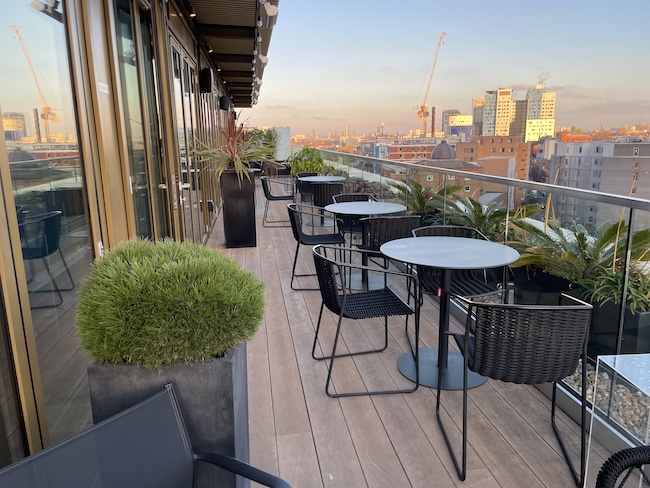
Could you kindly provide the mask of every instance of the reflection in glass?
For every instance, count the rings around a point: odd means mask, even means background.
[[[82,161],[77,139],[78,133],[69,74],[65,31],[61,20],[65,2],[58,3],[54,10],[41,11],[32,7],[30,2],[10,2],[3,6],[3,18],[7,24],[17,26],[22,42],[14,29],[3,29],[0,34],[0,44],[3,54],[0,58],[0,102],[7,153],[0,155],[0,162],[9,165],[24,264],[41,375],[50,438],[54,441],[70,436],[91,423],[91,417],[85,371],[89,361],[79,347],[74,324],[75,291],[92,259],[87,223],[87,205],[83,182]],[[0,398],[7,407],[1,414],[17,417],[6,395],[10,390],[6,384],[4,393],[0,392]],[[21,450],[18,441],[11,441],[12,452]],[[16,428],[5,425],[6,433],[15,436]],[[2,446],[3,436],[0,432],[0,456],[6,456]],[[0,343],[0,354],[5,353]]]

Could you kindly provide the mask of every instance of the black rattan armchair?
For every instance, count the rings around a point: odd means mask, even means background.
[[[468,387],[468,370],[495,380],[520,384],[531,384],[554,383],[551,404],[551,423],[559,444],[577,485],[581,487],[585,476],[587,412],[585,396],[582,397],[580,472],[576,470],[555,421],[557,382],[574,373],[582,358],[582,391],[586,391],[587,341],[591,317],[592,306],[568,295],[562,295],[561,299],[571,301],[571,305],[546,306],[476,303],[459,296],[454,297],[467,306],[467,316],[465,332],[461,334],[452,334],[459,347],[464,359],[462,438],[462,455],[459,463],[440,415],[441,391],[440,378],[437,387],[436,415],[455,467],[461,480],[466,480]]]
[[[270,227],[288,226],[288,220],[268,220],[268,215],[269,205],[271,201],[293,201],[294,197],[292,194],[273,194],[271,189],[272,181],[268,176],[262,176],[260,179],[266,200],[263,221],[263,226]],[[286,225],[268,225],[271,224],[280,224],[282,223],[286,223]]]
[[[380,251],[380,246],[389,241],[402,238],[411,237],[413,230],[420,225],[420,217],[416,215],[408,216],[393,216],[371,217],[364,218],[360,220],[362,228],[362,242],[358,247],[364,250],[370,251],[369,256],[375,258],[384,258],[384,267],[387,267],[387,258]]]
[[[315,183],[312,183],[311,187],[312,199],[312,205],[319,207],[324,207],[330,204],[334,203],[333,196],[339,194],[345,190],[345,184],[338,182],[319,182]]]
[[[366,193],[340,193],[332,197],[334,203],[354,202],[365,201],[378,201],[377,198],[370,194]],[[343,221],[343,228],[344,232],[352,234],[358,234],[362,232],[362,226],[360,221],[363,216],[357,215],[342,215],[341,218]]]
[[[645,482],[644,486],[650,485],[650,481],[647,475],[642,468],[646,465],[650,464],[650,446],[641,446],[621,450],[610,456],[603,464],[598,474],[596,482],[595,488],[616,488],[616,483],[620,476],[625,472],[618,487],[626,486],[626,483],[636,468],[639,470],[639,474]]]
[[[383,268],[361,266],[335,260],[334,253],[341,248],[319,245],[314,247],[313,254],[322,300],[312,351],[312,358],[319,360],[329,360],[329,365],[325,389],[327,395],[331,397],[343,397],[413,392],[419,387],[419,304],[412,308],[387,285],[388,277],[410,280],[416,279],[411,274],[389,271]],[[416,367],[416,377],[414,386],[404,389],[397,389],[351,392],[330,392],[334,359],[384,351],[388,346],[388,316],[405,316],[407,327],[409,315],[415,315],[415,338],[414,345],[411,349]],[[337,350],[344,318],[355,320],[370,319],[384,317],[384,343],[382,347],[359,351],[337,354]],[[316,352],[323,315],[325,307],[338,316],[337,327],[333,342],[331,354],[318,356]],[[370,273],[380,273],[384,278],[384,288],[368,291],[354,291],[349,286],[351,272],[364,270]],[[342,248],[357,263],[360,255],[366,252],[350,248]]]
[[[467,297],[474,297],[499,293],[499,289],[487,283],[484,270],[454,270],[452,274],[451,287],[451,293]],[[488,240],[485,236],[476,229],[467,227],[450,225],[435,225],[415,228],[412,233],[413,237],[430,236],[462,237]],[[437,296],[441,287],[441,274],[440,269],[420,266],[417,271],[419,276],[423,293]]]
[[[301,198],[301,202],[306,200],[311,201],[311,182],[307,181],[301,181],[300,178],[313,176],[317,176],[320,174],[316,172],[297,172],[296,175],[296,185],[295,192],[300,193]]]
[[[294,281],[296,277],[302,277],[315,276],[315,273],[307,273],[297,274],[296,271],[300,248],[301,245],[313,246],[318,244],[341,245],[345,244],[345,238],[340,229],[340,221],[326,211],[321,208],[297,203],[288,204],[288,212],[293,234],[296,241],[296,249],[292,269],[291,288],[294,290],[318,290],[318,287],[294,287]],[[327,221],[332,223],[328,226],[314,226],[313,222],[327,216]]]

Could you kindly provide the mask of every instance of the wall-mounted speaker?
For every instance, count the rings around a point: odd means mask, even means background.
[[[211,68],[203,68],[199,70],[199,87],[201,93],[209,93],[212,91],[213,81],[213,72]]]
[[[221,96],[219,99],[219,108],[222,110],[228,110],[230,106],[230,104],[229,100],[227,96]]]

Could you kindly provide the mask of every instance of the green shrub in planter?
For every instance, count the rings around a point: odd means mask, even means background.
[[[128,363],[157,369],[170,364],[197,362],[224,355],[229,349],[244,341],[251,339],[261,324],[265,308],[263,283],[251,273],[242,269],[232,260],[199,244],[166,240],[155,242],[139,239],[124,242],[95,261],[80,288],[77,315],[77,327],[82,346],[97,362],[112,364]]]

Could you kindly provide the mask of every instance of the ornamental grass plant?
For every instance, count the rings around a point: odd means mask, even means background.
[[[135,239],[120,244],[95,261],[80,287],[76,323],[82,346],[96,362],[111,364],[129,363],[155,369],[174,364],[199,362],[222,356],[231,348],[251,339],[261,324],[265,308],[263,283],[249,271],[240,268],[237,263],[215,251],[198,244],[168,240],[154,241]]]

